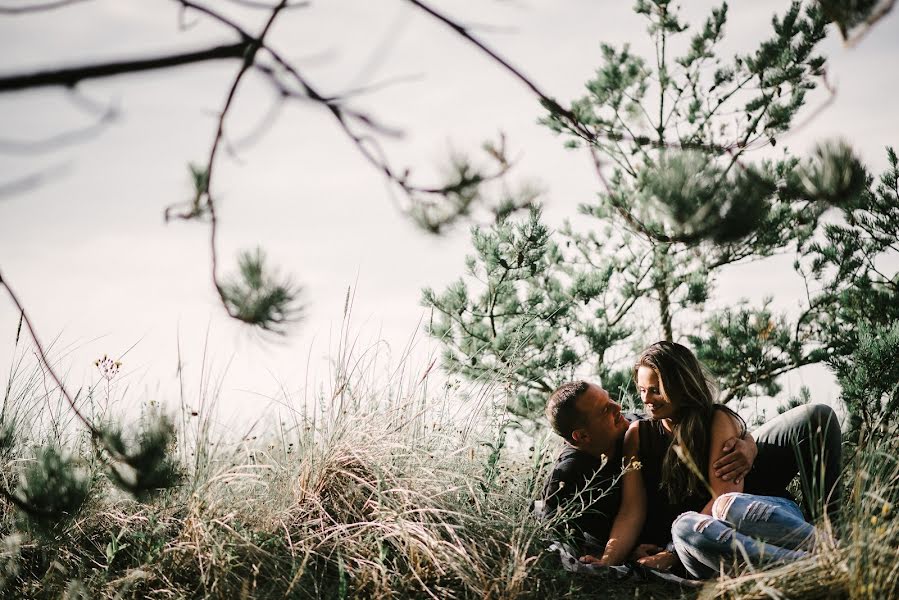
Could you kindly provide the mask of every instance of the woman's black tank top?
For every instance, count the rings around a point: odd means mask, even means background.
[[[644,419],[638,422],[639,434],[639,459],[642,465],[641,472],[647,496],[647,509],[646,520],[639,541],[664,546],[671,541],[671,527],[673,522],[681,513],[689,511],[700,511],[712,496],[708,494],[690,496],[674,502],[670,502],[667,490],[662,488],[662,463],[673,437],[663,426],[661,421]]]

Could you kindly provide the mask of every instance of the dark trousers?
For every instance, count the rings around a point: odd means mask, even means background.
[[[753,469],[746,477],[744,491],[749,494],[769,496],[784,496],[788,485],[797,474],[800,478],[805,514],[812,520],[820,519],[823,509],[834,519],[842,498],[839,480],[841,469],[841,435],[839,423],[832,408],[819,404],[810,404],[797,407],[771,420],[752,433],[759,450]]]

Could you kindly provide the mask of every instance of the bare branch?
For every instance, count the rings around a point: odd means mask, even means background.
[[[235,98],[237,90],[244,76],[254,64],[258,50],[263,47],[264,39],[280,12],[287,6],[288,0],[282,0],[273,8],[269,17],[258,37],[251,37],[242,33],[243,38],[249,41],[243,53],[243,62],[230,87],[223,107],[219,115],[216,132],[210,150],[203,178],[203,189],[198,189],[198,201],[205,198],[205,204],[200,207],[196,201],[191,211],[177,216],[184,219],[194,218],[201,215],[205,211],[210,216],[211,277],[217,293],[224,308],[232,318],[240,318],[239,314],[232,309],[218,274],[217,231],[217,218],[211,187],[217,153],[223,138],[225,120]]]
[[[29,154],[36,154],[53,151],[67,145],[76,144],[94,137],[100,133],[106,126],[117,118],[119,112],[113,107],[111,107],[94,122],[86,126],[59,133],[40,139],[30,140],[0,139],[0,154],[12,154],[16,155]]]
[[[23,306],[1,273],[0,274],[0,284],[6,291],[11,300],[19,312],[24,323],[34,343],[41,361],[47,369],[75,415],[90,432],[94,440],[102,439],[102,432],[95,427],[82,413],[78,408],[75,402],[52,367],[43,347],[32,324],[32,323]]]
[[[104,62],[67,68],[0,77],[0,93],[53,86],[72,87],[84,80],[108,77],[124,74],[165,68],[214,60],[242,58],[252,44],[248,39],[234,44],[215,46],[207,49],[140,59]]]
[[[276,8],[277,5],[253,0],[226,0],[234,4],[248,8],[268,10],[272,10]],[[291,4],[287,4],[281,8],[284,10],[298,8],[306,8],[312,5],[311,1],[298,1]]]
[[[554,99],[544,92],[530,79],[500,55],[470,33],[468,29],[455,21],[418,0],[406,0],[411,4],[448,26],[458,34],[479,49],[516,78],[540,99],[548,109],[561,115],[580,131],[583,127],[575,116],[568,110],[564,108]]]
[[[39,12],[50,11],[86,1],[87,0],[57,0],[39,4],[33,4],[21,6],[0,6],[0,14],[5,15],[14,15],[14,16]]]
[[[55,172],[59,173],[66,169],[66,165],[58,165],[55,167],[29,174],[0,184],[0,200],[19,194],[39,186]]]

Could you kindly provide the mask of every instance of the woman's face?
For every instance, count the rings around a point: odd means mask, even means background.
[[[646,366],[639,366],[637,373],[637,386],[640,393],[641,399],[649,416],[654,420],[669,419],[674,415],[674,407],[670,400],[662,394],[659,376],[655,370]]]

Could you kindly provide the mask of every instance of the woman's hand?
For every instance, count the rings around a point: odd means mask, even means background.
[[[677,555],[668,551],[663,551],[640,559],[636,562],[644,566],[655,570],[667,572],[671,571],[679,562]]]
[[[741,483],[743,479],[751,469],[758,453],[758,448],[751,434],[746,433],[745,438],[732,437],[725,442],[721,451],[723,455],[713,465],[715,476],[725,481],[733,480],[737,484]]]

